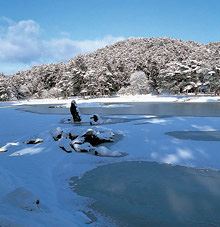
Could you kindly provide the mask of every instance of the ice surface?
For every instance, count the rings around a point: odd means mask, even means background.
[[[220,130],[220,124],[219,117],[188,117],[184,116],[164,117],[157,117],[150,115],[122,115],[106,116],[102,119],[109,122],[104,125],[104,130],[109,130],[120,136],[120,139],[115,138],[113,143],[106,144],[104,148],[99,149],[104,154],[110,152],[127,152],[127,156],[115,158],[90,155],[85,155],[75,152],[68,154],[59,148],[59,141],[54,141],[51,136],[50,131],[60,127],[64,131],[63,135],[70,131],[77,134],[84,133],[87,129],[102,130],[103,126],[91,126],[87,124],[78,125],[61,123],[63,116],[59,114],[38,114],[16,110],[14,105],[19,103],[6,103],[0,107],[0,148],[10,143],[19,143],[15,146],[9,146],[7,152],[0,153],[0,225],[25,226],[83,226],[90,221],[82,213],[88,210],[88,200],[71,191],[68,182],[72,176],[81,176],[86,172],[98,166],[115,162],[137,160],[154,161],[176,165],[220,169],[219,140],[193,140],[183,139],[167,135],[168,132],[181,132],[194,131],[198,134],[206,134],[205,138]],[[89,105],[100,108],[105,103],[110,103],[117,106],[102,109],[114,111],[131,108],[131,102],[149,100],[157,104],[158,100],[166,103],[175,102],[186,105],[191,102],[214,103],[210,105],[218,104],[218,97],[193,97],[152,97],[127,97],[87,100],[77,100],[85,107]],[[39,199],[45,207],[39,212],[30,212],[2,199],[18,188],[23,188]],[[114,185],[116,189],[130,178],[135,185],[129,171],[121,172],[120,177],[110,167],[108,171],[112,185],[114,176],[118,176],[118,183]],[[198,177],[207,193],[216,188],[214,182],[209,184],[209,178]],[[45,141],[41,144],[29,145],[22,143],[30,138],[41,138]],[[72,100],[47,100],[48,105],[61,103],[65,106]],[[97,220],[90,226],[107,226],[108,222],[102,223],[102,217],[98,216]],[[175,201],[180,199],[179,194],[175,197],[168,190],[164,198],[171,198]],[[45,100],[36,100],[34,105],[37,110],[39,103],[46,102]],[[142,203],[138,200],[132,200],[134,208]],[[167,178],[162,179],[157,177],[158,184]],[[130,102],[128,106],[123,107],[123,102]],[[51,111],[55,109],[64,110],[66,108],[50,108]],[[213,108],[210,112],[217,114]],[[217,190],[211,194],[218,194]],[[206,201],[206,197],[200,201]],[[90,119],[84,115],[85,119]],[[193,182],[194,178],[189,178]]]
[[[116,226],[126,226],[130,227],[137,226],[215,226],[220,226],[220,220],[219,212],[220,208],[220,173],[216,171],[195,169],[177,166],[176,167],[168,165],[149,162],[122,162],[99,167],[86,173],[83,177],[75,181],[75,190],[79,195],[92,198],[94,202],[91,207],[116,222]]]

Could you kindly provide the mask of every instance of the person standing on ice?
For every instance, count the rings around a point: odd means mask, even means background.
[[[75,100],[72,100],[71,103],[70,110],[73,120],[74,123],[80,123],[81,121],[80,112],[79,111],[76,103]]]

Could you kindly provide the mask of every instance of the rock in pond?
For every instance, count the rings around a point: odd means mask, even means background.
[[[58,127],[54,130],[53,130],[50,132],[54,140],[57,141],[60,139],[61,139],[63,132],[63,130],[59,127]]]
[[[81,119],[79,111],[76,103],[74,99],[71,103],[70,110],[73,120],[73,122],[77,123],[81,122]]]
[[[36,144],[43,143],[43,139],[39,138],[34,138],[30,139],[24,142],[27,144]]]
[[[85,142],[89,142],[90,144],[94,146],[107,142],[112,142],[114,141],[113,136],[114,138],[114,133],[110,130],[106,130],[96,131],[92,129],[88,129],[82,136],[84,139],[85,137]]]
[[[70,140],[68,138],[62,137],[59,141],[59,147],[63,150],[68,153],[71,153],[73,150],[71,146],[70,145]]]

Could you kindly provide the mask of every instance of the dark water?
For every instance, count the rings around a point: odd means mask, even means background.
[[[173,137],[178,139],[187,140],[205,141],[220,141],[220,131],[171,131],[173,132],[169,132],[165,133],[165,134]]]
[[[211,170],[202,170],[177,166],[172,166],[164,164],[159,164],[151,162],[123,162],[102,166],[86,173],[81,179],[75,180],[75,184],[74,189],[79,195],[91,198],[96,201],[90,207],[113,220],[119,226],[137,227],[144,226],[194,226],[220,226],[220,172]]]
[[[201,103],[175,103],[153,102],[143,102],[139,103],[106,103],[101,106],[93,107],[83,107],[79,108],[82,114],[93,114],[95,113],[103,115],[146,115],[167,116],[196,116],[200,117],[204,116],[216,117],[220,116],[220,103],[213,102]],[[69,114],[69,108],[63,108],[58,105],[53,106],[46,104],[41,105],[29,105],[18,107],[22,110],[38,113],[47,114]]]

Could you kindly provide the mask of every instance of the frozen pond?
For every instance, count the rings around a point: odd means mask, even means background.
[[[159,164],[151,162],[140,162],[135,161],[131,162],[123,162],[102,166],[86,173],[81,178],[74,181],[74,189],[79,195],[88,197],[94,200],[91,206],[91,208],[108,217],[114,221],[117,226],[194,226],[220,226],[220,172],[211,170],[203,170],[177,166],[173,166],[165,164]]]
[[[88,114],[100,113],[106,121],[110,119],[110,124],[105,126],[116,132],[123,132],[123,137],[109,148],[113,150],[125,151],[129,155],[122,159],[101,158],[84,154],[66,154],[60,151],[56,144],[47,143],[47,139],[42,145],[42,153],[23,157],[17,159],[9,157],[10,162],[4,162],[3,169],[10,164],[11,173],[20,176],[25,180],[24,173],[29,173],[30,160],[33,167],[31,172],[35,174],[31,182],[35,191],[41,188],[35,185],[41,185],[36,179],[46,176],[42,188],[42,196],[48,198],[44,191],[53,192],[54,184],[52,180],[51,189],[47,187],[50,177],[56,173],[61,178],[56,186],[61,191],[53,193],[60,196],[56,201],[67,201],[72,204],[79,202],[81,208],[87,210],[83,202],[75,200],[74,195],[71,201],[71,193],[67,199],[62,183],[72,176],[71,185],[78,195],[89,198],[93,210],[111,219],[119,226],[220,226],[220,173],[212,170],[202,170],[184,167],[159,164],[152,162],[139,162],[134,160],[148,160],[160,162],[164,162],[181,165],[220,169],[219,162],[220,120],[219,122],[220,110],[219,103],[146,103],[116,103],[100,104],[96,106],[91,106],[82,105],[80,109],[81,113]],[[29,136],[48,136],[50,130],[59,127],[75,127],[76,130],[81,130],[72,125],[64,125],[63,119],[70,118],[69,108],[56,104],[48,105],[34,105],[2,107],[0,110],[1,144],[17,140],[23,141]],[[79,179],[75,177],[102,163],[110,163],[114,161],[119,163],[102,166],[86,173]],[[57,169],[50,167],[52,172],[47,176],[47,170],[53,159],[57,160]],[[97,215],[98,221],[90,226],[99,225],[101,218]],[[59,203],[60,209],[65,211],[65,204]],[[118,162],[120,160],[133,160],[132,162]],[[82,125],[78,127],[88,128],[89,124]],[[46,144],[46,150],[54,152],[43,152]],[[13,148],[12,152],[17,152],[17,148]],[[170,116],[184,116],[182,117],[168,117]],[[70,208],[71,218],[73,213]],[[3,157],[11,153],[7,152]],[[87,119],[89,116],[82,115]],[[18,112],[15,108],[22,110]],[[28,169],[23,170],[23,166]],[[102,226],[112,226],[107,224]]]
[[[180,103],[172,102],[168,103],[160,102],[146,102],[134,103],[131,102],[127,103],[111,103],[99,104],[96,106],[85,106],[79,107],[81,114],[93,114],[95,113],[103,115],[146,115],[167,116],[201,116],[201,117],[205,116],[216,117],[220,116],[220,102],[193,103]],[[18,108],[26,111],[45,114],[69,114],[69,108],[60,105],[37,104],[39,105],[25,105]]]

